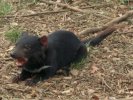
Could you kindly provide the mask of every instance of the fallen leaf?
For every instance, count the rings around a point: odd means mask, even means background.
[[[84,97],[85,95],[85,91],[81,91],[81,93]]]
[[[130,59],[127,63],[127,65],[132,66],[133,66],[133,61],[130,61]]]
[[[94,63],[91,67],[91,72],[89,73],[93,74],[99,70],[98,66],[97,68],[95,64]]]
[[[57,0],[56,2],[60,3],[61,1],[62,0]]]
[[[117,58],[115,57],[111,59],[114,61],[120,61],[120,58]]]
[[[31,97],[37,97],[37,92],[34,90],[32,90]]]
[[[104,0],[107,2],[111,2],[111,0]]]
[[[14,22],[13,23],[12,21],[11,26],[18,26],[18,23]]]
[[[13,50],[14,46],[10,46],[9,49],[6,50],[7,52]]]
[[[68,90],[66,90],[61,93],[63,94],[71,93],[71,92],[75,89],[71,88]]]
[[[64,79],[69,80],[73,78],[70,76],[68,77],[64,77]]]
[[[105,97],[104,100],[109,100],[109,98],[107,97]]]
[[[91,98],[91,100],[99,100],[99,97],[97,95],[93,95]]]
[[[133,78],[133,70],[132,70],[128,72],[127,76],[131,78]]]
[[[80,72],[76,69],[72,69],[71,72],[71,73],[73,76],[77,76],[79,73]]]
[[[92,89],[88,89],[88,94],[91,94],[95,92],[96,91]]]
[[[109,97],[109,100],[118,100],[114,97]]]

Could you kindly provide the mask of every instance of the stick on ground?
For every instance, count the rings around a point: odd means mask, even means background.
[[[49,4],[56,5],[67,8],[74,11],[86,14],[92,14],[96,16],[101,17],[108,19],[110,18],[104,15],[102,15],[95,13],[93,13],[89,11],[89,12],[85,10],[77,8],[78,7],[73,7],[67,4],[65,4],[57,2],[52,1],[40,0],[41,2]]]
[[[65,4],[57,2],[51,1],[41,0],[41,2],[49,4],[56,5],[63,7],[65,7],[74,11],[80,12],[83,13],[87,13],[88,15],[88,12],[83,10],[76,7],[73,7],[67,4]]]
[[[98,28],[97,27],[93,28],[86,29],[81,32],[80,31],[80,35],[88,35],[89,33],[93,33],[101,31],[107,28],[108,27],[113,26],[111,25],[117,24],[123,21],[124,21],[130,17],[133,16],[133,10],[132,10],[128,12],[123,15],[124,16],[118,17],[109,22],[103,26]]]
[[[17,16],[13,15],[1,16],[0,17],[1,18],[13,18],[16,17],[14,18],[19,17],[26,17],[39,16],[45,14],[51,14],[56,13],[65,12],[65,10],[61,10],[59,11],[48,11],[36,13],[32,14],[24,15]]]

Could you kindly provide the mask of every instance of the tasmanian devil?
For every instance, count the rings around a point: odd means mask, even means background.
[[[72,62],[77,61],[81,59],[87,55],[86,43],[90,45],[90,46],[94,46],[98,44],[115,30],[108,30],[102,33],[91,39],[81,41],[77,38],[75,34],[69,31],[64,31],[62,30],[51,33],[49,36],[45,36],[39,37],[35,35],[30,35],[27,33],[26,32],[22,33],[20,37],[16,43],[15,48],[14,47],[12,54],[11,52],[11,57],[15,59],[16,61],[17,66],[22,68],[21,74],[13,78],[13,82],[19,83],[17,82],[26,80],[26,85],[33,85],[42,80],[48,79],[48,78],[53,76],[59,69],[63,69],[64,70],[68,73],[69,71],[69,67]]]

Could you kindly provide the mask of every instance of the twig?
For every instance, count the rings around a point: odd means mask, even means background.
[[[122,32],[121,34],[133,33],[133,31],[128,31],[130,32]]]
[[[8,61],[12,61],[12,59],[10,58],[2,58],[3,60]]]
[[[97,13],[97,11],[93,11],[92,14],[98,17],[103,17],[101,18],[109,19],[110,21],[111,18],[107,16],[103,15]]]
[[[118,17],[107,23],[106,26],[110,26],[114,24],[117,24],[125,20],[133,15],[133,10],[132,10],[130,11],[129,11],[122,16],[120,17]]]
[[[11,87],[13,86],[9,86],[7,87],[6,85],[5,89],[8,90],[16,91],[25,92],[25,90],[23,89],[17,88]]]
[[[48,4],[57,5],[59,6],[68,8],[74,11],[77,11],[83,13],[88,13],[88,12],[75,7],[71,7],[70,5],[57,2],[50,1],[42,0],[40,1]]]
[[[124,98],[116,99],[117,100],[133,100],[133,97],[126,97],[128,98]]]
[[[89,13],[96,15],[94,16],[102,17],[107,19],[109,18],[103,15],[98,14],[86,11],[87,10],[78,9],[80,8],[70,6],[70,5],[57,2],[49,1],[41,0],[39,1],[44,3],[56,5],[63,7],[65,7],[71,10],[82,13],[87,14],[91,14]]]
[[[111,25],[117,24],[127,19],[131,16],[133,15],[133,10],[132,10],[128,12],[123,15],[124,16],[118,17],[109,22],[103,26],[98,28],[97,27],[93,28],[91,28],[84,30],[81,32],[79,33],[82,35],[88,35],[89,33],[93,33],[104,30],[105,29],[108,27],[113,26]]]
[[[102,80],[103,82],[106,86],[107,87],[112,91],[113,91],[111,87],[108,85],[104,79],[103,77]]]
[[[95,8],[105,7],[109,7],[113,4],[97,4],[99,5],[94,5],[90,6],[80,7],[83,9],[90,8],[94,8],[97,7]]]
[[[8,18],[21,17],[26,17],[39,16],[45,14],[49,14],[56,13],[65,12],[65,10],[61,10],[59,11],[49,11],[37,13],[33,14],[25,15],[16,16],[14,15],[10,16],[12,15],[2,16],[0,16],[0,18]]]

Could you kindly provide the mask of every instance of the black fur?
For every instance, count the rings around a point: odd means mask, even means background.
[[[11,53],[11,56],[15,59],[22,59],[23,63],[24,62],[21,66],[22,67],[22,71],[21,74],[13,79],[13,82],[17,82],[27,80],[26,83],[26,85],[33,85],[37,83],[38,81],[47,79],[50,77],[54,76],[56,72],[60,69],[61,69],[65,70],[68,75],[69,69],[69,67],[72,62],[79,60],[85,56],[85,58],[87,54],[87,50],[85,44],[85,43],[90,42],[90,45],[94,46],[100,42],[106,37],[102,37],[92,39],[89,41],[85,41],[81,42],[72,32],[66,31],[61,31],[63,30],[54,32],[48,36],[46,40],[43,37],[39,38],[38,36],[28,35],[28,33],[23,33],[22,35],[16,44],[16,46],[13,53]],[[96,43],[95,44],[95,45],[92,44]],[[97,41],[99,42],[94,42]]]

